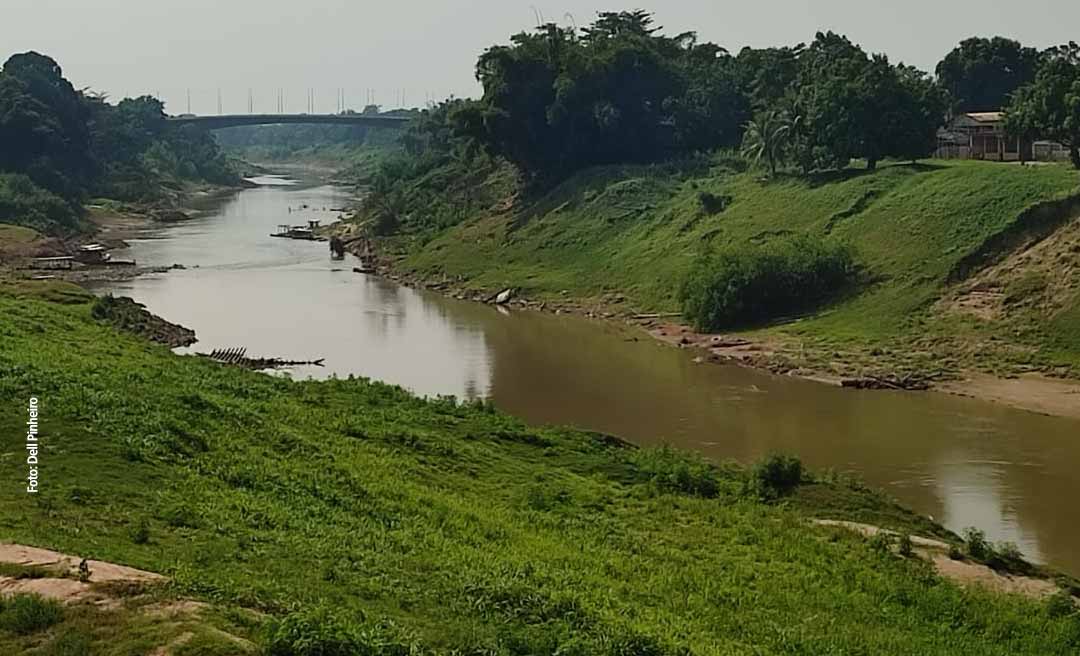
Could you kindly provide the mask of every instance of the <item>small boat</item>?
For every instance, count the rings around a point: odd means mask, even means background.
[[[317,222],[309,222],[308,226],[292,226],[284,224],[278,226],[278,232],[269,236],[302,240],[316,240],[317,236],[315,235],[314,228],[317,227]],[[310,223],[315,223],[316,225],[311,226]]]

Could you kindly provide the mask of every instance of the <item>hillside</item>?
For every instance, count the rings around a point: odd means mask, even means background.
[[[27,398],[39,398],[42,447],[36,496],[9,484],[0,496],[0,541],[33,545],[164,574],[173,582],[148,592],[137,586],[104,588],[119,604],[76,604],[51,613],[19,614],[17,604],[0,604],[0,650],[7,654],[69,654],[92,645],[102,654],[143,653],[155,645],[182,644],[172,653],[224,654],[453,653],[695,654],[778,653],[1073,654],[1080,642],[1078,617],[1025,598],[964,589],[939,578],[918,558],[906,558],[843,528],[811,525],[813,516],[853,519],[956,542],[956,537],[853,483],[808,477],[787,497],[782,477],[729,466],[718,468],[667,450],[640,450],[603,436],[556,428],[532,428],[483,404],[418,399],[396,387],[360,380],[294,382],[182,356],[94,321],[86,297],[45,284],[25,284],[18,299],[0,294],[0,425],[12,436],[25,431]],[[26,478],[21,444],[0,461],[7,481]],[[43,573],[4,566],[4,576],[41,577]]]
[[[846,373],[877,365],[950,376],[968,368],[1008,374],[1035,370],[1057,375],[1080,376],[1080,343],[1074,318],[1080,311],[1080,275],[1075,234],[1080,205],[1074,198],[1080,181],[1076,172],[1061,166],[1020,166],[978,162],[926,162],[915,165],[887,165],[874,173],[855,168],[823,177],[763,179],[737,160],[721,157],[679,165],[598,168],[576,175],[536,201],[498,204],[435,236],[397,240],[399,270],[412,277],[490,291],[514,286],[529,298],[552,300],[583,298],[586,306],[603,304],[615,294],[625,296],[621,311],[678,312],[677,294],[696,256],[709,247],[757,243],[802,232],[850,245],[862,270],[858,287],[815,314],[745,332],[748,336],[778,344],[793,366]],[[1003,259],[1010,262],[989,279],[979,273]],[[992,305],[992,311],[971,310],[978,303]],[[843,363],[833,363],[837,350],[844,352]]]

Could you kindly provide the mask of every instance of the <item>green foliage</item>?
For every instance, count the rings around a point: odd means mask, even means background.
[[[65,235],[75,232],[81,227],[80,215],[73,206],[62,198],[37,186],[28,176],[20,174],[0,174],[0,222],[27,227],[44,233]]]
[[[971,557],[977,560],[983,561],[991,555],[993,550],[991,545],[986,538],[985,532],[974,527],[969,527],[964,530],[963,535],[966,547],[967,554]]]
[[[680,299],[685,317],[700,330],[718,330],[741,325],[750,325],[807,310],[836,295],[851,283],[855,274],[854,260],[849,249],[845,246],[802,235],[746,245],[729,245],[715,252],[702,254],[681,289]]]
[[[1049,49],[1043,54],[1032,84],[1017,89],[1006,109],[1006,127],[1011,133],[1026,137],[1039,136],[1057,141],[1069,148],[1071,160],[1075,168],[1080,168],[1080,46],[1071,41],[1069,44]]]
[[[748,491],[763,500],[774,500],[789,495],[802,483],[804,475],[803,466],[800,459],[794,456],[779,454],[772,454],[754,464],[750,470],[748,480]]]
[[[872,171],[882,159],[889,157],[913,160],[928,156],[936,144],[936,129],[944,122],[945,97],[935,83],[921,71],[907,66],[892,66],[884,55],[869,56],[859,47],[842,36],[830,32],[818,34],[815,40],[799,57],[799,71],[795,91],[790,102],[799,122],[789,137],[795,159],[804,172],[845,168],[853,157],[863,157]]]
[[[324,606],[320,605],[315,607],[292,612],[280,620],[273,621],[267,630],[265,656],[407,656],[414,653],[408,644],[402,641],[385,627],[369,625],[349,618]]]
[[[913,556],[914,550],[913,543],[910,534],[906,533],[900,535],[898,546],[898,553],[905,558]]]
[[[0,72],[0,158],[0,172],[24,174],[37,186],[63,199],[71,208],[68,214],[78,214],[81,201],[88,193],[128,200],[153,200],[162,195],[162,186],[184,180],[203,181],[219,184],[235,184],[239,179],[209,133],[189,127],[176,128],[166,123],[162,102],[147,96],[110,105],[103,96],[76,91],[54,60],[34,52],[11,56]],[[46,229],[60,234],[68,227],[53,219]],[[35,197],[24,202],[37,203]]]
[[[50,58],[33,51],[11,56],[0,71],[0,163],[0,171],[25,173],[38,185],[70,201],[78,200],[94,171],[86,109],[82,102],[82,95],[63,77],[61,67]]]
[[[943,86],[950,94],[955,112],[997,111],[1006,105],[1012,93],[1033,81],[1040,58],[1039,52],[1034,48],[1022,46],[1019,42],[998,36],[991,38],[974,37],[964,40],[937,65],[936,73]]]
[[[743,155],[758,163],[766,162],[770,175],[776,176],[778,165],[782,165],[787,157],[793,132],[797,129],[797,119],[793,120],[787,112],[768,110],[747,124],[743,142]]]
[[[1071,616],[1077,615],[1080,611],[1072,594],[1066,590],[1059,590],[1058,592],[1048,597],[1045,601],[1045,611],[1049,617],[1056,619]]]
[[[706,191],[700,191],[698,194],[698,201],[702,209],[706,214],[711,215],[717,214],[723,212],[732,200],[730,196],[720,195]]]
[[[40,503],[27,503],[25,494],[0,494],[5,541],[45,545],[163,573],[172,579],[171,592],[230,607],[251,607],[283,622],[271,636],[280,649],[298,651],[319,643],[400,654],[401,647],[444,653],[738,653],[749,643],[775,653],[837,651],[950,653],[971,649],[990,656],[1068,653],[1072,636],[1069,618],[1050,619],[1036,602],[964,589],[928,578],[916,563],[876,554],[860,538],[839,536],[808,521],[821,503],[798,503],[807,488],[843,499],[834,507],[886,512],[894,530],[925,534],[927,522],[848,485],[803,484],[776,506],[736,494],[744,473],[717,469],[718,499],[684,493],[654,494],[653,476],[690,490],[701,489],[676,457],[641,455],[614,440],[569,429],[534,428],[483,405],[416,398],[399,388],[363,380],[293,381],[217,365],[202,358],[181,357],[91,319],[90,304],[60,305],[0,296],[0,400],[0,431],[17,432],[23,398],[31,392],[49,400],[50,470],[68,483],[46,489]],[[104,652],[148,653],[185,629],[150,615],[135,630],[77,605],[66,608],[63,630],[80,629]],[[154,531],[152,544],[135,544],[128,535],[131,518],[175,516],[178,505],[190,508],[197,524]],[[206,451],[174,452],[167,446],[180,429],[205,436]],[[229,654],[228,644],[197,632],[189,653]],[[0,631],[0,654],[29,652],[22,639]],[[126,461],[119,445],[128,440],[146,446],[146,459]],[[23,465],[11,458],[0,461],[0,474],[15,481]],[[72,482],[95,493],[89,503],[72,501]]]
[[[640,477],[649,482],[662,492],[677,493],[706,498],[715,497],[719,491],[719,484],[715,467],[696,454],[678,451],[666,447],[635,450],[629,457],[630,462],[634,465]]]
[[[510,160],[531,180],[543,182],[561,179],[576,170],[596,164],[652,161],[676,154],[737,144],[748,105],[737,86],[733,58],[715,44],[699,44],[691,33],[673,37],[659,36],[647,11],[601,13],[596,22],[580,31],[551,24],[511,36],[511,45],[495,46],[482,53],[477,64],[477,76],[485,90],[480,101],[464,104],[453,116],[454,132],[481,145],[490,154]]]
[[[20,635],[28,635],[49,628],[63,619],[64,612],[61,604],[57,601],[45,598],[36,594],[18,594],[0,600],[0,629]]]
[[[48,649],[44,652],[45,656],[88,656],[95,653],[91,638],[85,632],[74,630],[69,630],[62,633],[48,645]]]

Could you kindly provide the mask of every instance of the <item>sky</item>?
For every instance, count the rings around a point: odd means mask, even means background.
[[[745,46],[760,47],[810,42],[818,29],[841,32],[868,50],[930,71],[962,38],[1001,35],[1041,48],[1079,38],[1080,0],[751,0],[743,3],[724,0],[637,0],[627,3],[568,0],[458,0],[454,2],[383,0],[0,0],[0,57],[33,49],[56,58],[75,87],[105,92],[113,99],[150,93],[164,99],[169,114],[190,111],[197,114],[217,114],[219,91],[223,113],[277,112],[279,90],[283,90],[285,111],[307,112],[309,89],[313,90],[315,112],[337,112],[342,94],[346,107],[360,109],[371,97],[386,109],[480,94],[472,72],[477,55],[492,44],[505,43],[510,35],[535,25],[538,12],[547,21],[585,25],[600,11],[641,8],[653,11],[668,34],[694,30],[702,41],[716,42],[734,53]]]

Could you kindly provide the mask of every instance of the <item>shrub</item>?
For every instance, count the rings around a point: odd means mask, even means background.
[[[748,482],[749,491],[763,500],[773,500],[789,494],[802,482],[803,474],[803,466],[798,457],[778,454],[773,454],[755,464],[750,471]]]
[[[699,257],[681,288],[679,297],[685,317],[700,330],[715,330],[773,319],[812,308],[839,292],[854,279],[856,269],[852,254],[846,246],[833,244],[808,236],[783,237],[766,243],[729,247],[714,253],[706,253]]]
[[[0,222],[29,227],[44,233],[55,235],[63,235],[73,233],[79,228],[80,219],[73,206],[60,197],[35,185],[28,176],[15,174],[0,174]]]
[[[1073,599],[1072,595],[1066,590],[1061,590],[1046,599],[1045,604],[1045,610],[1048,616],[1054,619],[1068,616],[1078,612],[1077,606]]]
[[[15,634],[24,635],[45,629],[60,622],[63,617],[63,609],[59,602],[34,594],[20,594],[3,601],[2,608],[0,612],[0,627]]]
[[[992,553],[992,547],[986,538],[985,532],[973,527],[968,527],[964,532],[964,538],[966,545],[968,555],[980,561],[986,560]]]
[[[715,468],[700,457],[692,453],[679,451],[666,447],[634,450],[629,458],[641,476],[662,491],[679,493],[708,498],[718,495],[719,487]]]
[[[1016,544],[1009,542],[1003,542],[991,548],[986,560],[988,566],[996,570],[1010,572],[1026,574],[1033,570],[1033,566],[1025,560],[1021,551]]]
[[[698,194],[698,200],[701,207],[704,212],[709,215],[717,214],[723,212],[731,202],[731,197],[726,195],[719,195],[705,191],[700,191]]]
[[[898,551],[900,555],[906,558],[912,556],[914,552],[913,544],[910,534],[905,533],[900,536],[898,546]]]
[[[148,521],[143,517],[139,522],[130,528],[130,536],[134,544],[143,545],[149,543],[150,539],[150,527]]]

